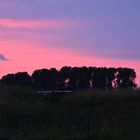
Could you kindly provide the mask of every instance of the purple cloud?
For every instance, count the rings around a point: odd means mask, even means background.
[[[0,54],[0,61],[6,61],[8,59],[2,54]]]
[[[11,3],[5,2],[7,3],[3,2],[0,2],[0,8],[15,8],[17,6]]]

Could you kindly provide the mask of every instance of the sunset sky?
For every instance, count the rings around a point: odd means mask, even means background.
[[[110,67],[127,67],[134,68],[137,73],[137,82],[140,87],[140,0],[0,0],[0,77],[8,73],[14,73],[20,71],[27,71],[31,74],[35,69],[55,67],[58,69],[65,65],[70,66],[94,66],[103,67],[101,66]]]

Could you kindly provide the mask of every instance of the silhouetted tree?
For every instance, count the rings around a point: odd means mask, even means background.
[[[58,71],[54,68],[49,69],[51,70],[45,69],[37,70],[33,72],[32,77],[33,84],[35,88],[40,89],[48,90],[52,90],[56,89],[57,85],[58,77]]]
[[[15,75],[13,74],[8,74],[4,76],[3,76],[1,80],[1,84],[14,85],[15,83]]]
[[[125,68],[118,68],[117,81],[117,87],[120,88],[135,88],[137,86],[135,82],[136,74],[134,70],[135,69]]]
[[[55,69],[57,68],[52,68],[49,70],[48,77],[49,83],[48,84],[48,88],[52,90],[57,89],[58,89],[58,85],[59,75],[57,70]]]
[[[106,88],[108,89],[112,89],[116,87],[116,79],[117,69],[113,68],[109,68],[105,70],[107,71],[106,83]]]
[[[80,69],[79,67],[77,74],[78,72],[77,84],[77,88],[80,89],[86,89],[90,88],[90,78],[91,76],[88,68],[86,67],[81,67]]]
[[[113,68],[99,67],[101,68],[93,67],[88,67],[88,68],[84,66],[82,67],[70,67],[64,66],[66,67],[62,67],[59,71],[56,68],[46,69],[35,70],[31,76],[26,72],[19,72],[15,74],[10,74],[3,76],[1,80],[1,84],[15,85],[26,86],[34,87],[34,88],[42,90],[78,90],[92,88],[106,89],[121,88],[134,88],[137,86],[135,82],[136,74],[134,70],[135,69],[125,68]]]
[[[107,75],[106,68],[96,68],[94,69],[93,80],[93,86],[94,88],[98,88],[105,89],[106,87],[106,79]]]
[[[40,89],[46,90],[48,87],[49,80],[48,79],[49,72],[48,69],[42,69],[40,70],[35,70],[32,75],[32,79],[33,85],[35,88]]]
[[[77,67],[73,67],[71,71],[70,77],[69,80],[68,86],[70,90],[74,90],[78,89],[78,84],[80,75],[79,70],[79,68]]]
[[[15,74],[15,81],[17,82],[14,82],[18,85],[22,86],[26,86],[31,87],[32,85],[32,83],[30,75],[26,72],[19,72]]]
[[[72,74],[72,68],[70,67],[65,66],[61,68],[59,72],[59,79],[58,83],[59,87],[58,85],[59,89],[64,90],[65,89],[69,89],[70,87],[70,78]]]
[[[9,74],[5,76],[2,77],[1,82],[3,84],[12,85],[16,85],[30,87],[32,86],[32,83],[31,78],[27,72],[19,72],[15,74]]]

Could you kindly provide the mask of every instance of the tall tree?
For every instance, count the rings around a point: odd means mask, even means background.
[[[15,74],[9,74],[2,77],[1,82],[3,84],[13,85],[26,86],[31,87],[32,85],[32,83],[31,78],[27,72],[19,72]]]
[[[76,80],[78,80],[77,85],[78,89],[86,89],[90,88],[90,78],[91,76],[88,68],[84,66],[84,67],[79,68],[78,73],[77,71],[78,75],[78,79]]]
[[[15,85],[26,86],[32,86],[37,89],[44,90],[67,90],[65,89],[74,90],[78,90],[92,88],[108,89],[117,88],[134,88],[137,86],[135,82],[136,76],[134,69],[126,68],[113,68],[99,67],[101,68],[93,67],[88,67],[88,68],[84,66],[82,67],[70,67],[64,66],[66,67],[62,67],[59,71],[56,68],[46,69],[35,70],[31,76],[26,72],[19,72],[15,74],[10,74],[3,76],[1,80],[1,84]]]
[[[93,80],[93,88],[98,88],[105,89],[106,87],[106,74],[107,76],[106,68],[96,68],[94,69]]]
[[[108,89],[112,89],[116,87],[116,79],[117,69],[115,68],[109,68],[105,70],[107,71],[106,83],[106,88]]]
[[[26,86],[31,87],[32,85],[32,83],[30,75],[26,72],[19,72],[15,74],[15,83],[18,85],[22,86]]]
[[[117,81],[117,87],[120,88],[135,88],[137,86],[135,82],[136,74],[134,70],[135,69],[125,68],[118,68]]]
[[[3,76],[1,80],[1,84],[14,85],[16,81],[15,80],[15,75],[13,74],[8,74],[4,76]]]
[[[59,72],[59,83],[58,81],[59,85],[59,89],[63,90],[64,89],[69,89],[70,87],[70,79],[72,72],[72,68],[67,66],[65,66],[61,68]]]
[[[49,82],[48,77],[49,73],[48,69],[42,69],[38,70],[35,70],[32,75],[32,79],[34,87],[38,89],[40,89],[47,90],[48,88],[48,84]]]

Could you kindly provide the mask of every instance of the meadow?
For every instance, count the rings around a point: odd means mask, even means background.
[[[140,138],[140,89],[134,90],[118,90],[120,89],[112,90],[93,90],[77,91],[72,93],[66,94],[52,94],[45,96],[38,95],[34,89],[30,89],[18,87],[6,86],[0,86],[0,140],[139,140]]]

